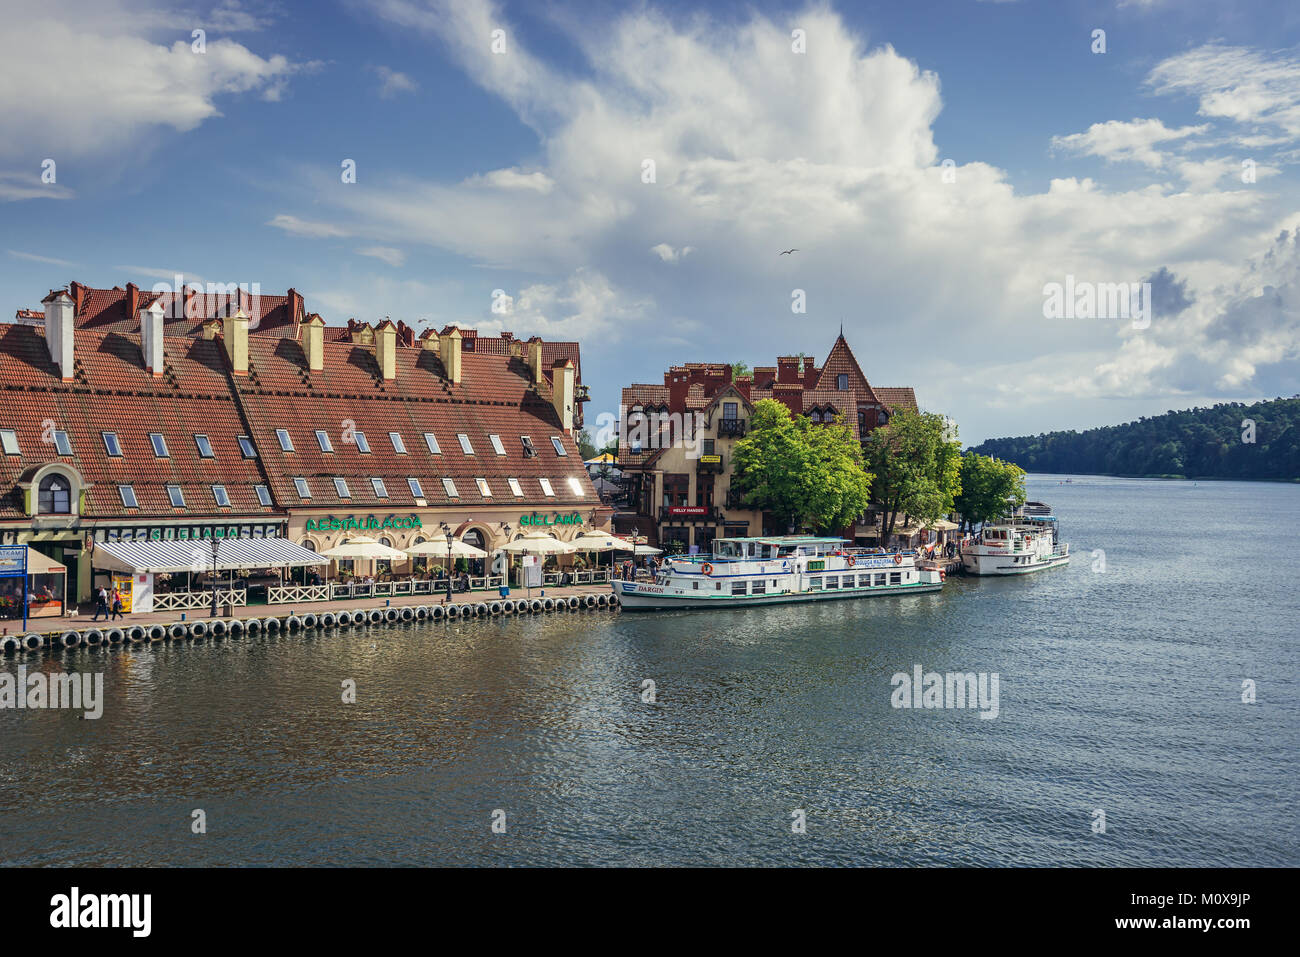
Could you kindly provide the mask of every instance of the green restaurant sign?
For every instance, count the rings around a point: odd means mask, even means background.
[[[307,531],[370,530],[399,529],[415,529],[422,528],[421,519],[413,514],[407,517],[388,515],[382,521],[376,515],[363,516],[348,516],[344,518],[333,516],[318,519],[308,519],[305,526]]]
[[[566,514],[555,512],[550,517],[537,513],[521,515],[519,523],[522,526],[584,525],[581,515],[575,512]]]

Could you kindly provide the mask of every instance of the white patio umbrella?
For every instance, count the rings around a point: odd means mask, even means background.
[[[638,544],[635,548],[635,555],[656,555],[664,553],[662,549],[652,547],[648,545]]]
[[[514,554],[521,554],[525,552],[536,555],[559,554],[566,554],[581,550],[573,544],[555,539],[543,532],[536,531],[501,546],[499,550]]]
[[[419,543],[405,550],[405,554],[412,556],[421,556],[446,557],[449,551],[446,541],[431,540]],[[488,552],[471,545],[459,539],[453,539],[450,548],[451,557],[482,559],[488,557]]]
[[[384,545],[371,537],[359,536],[345,540],[335,547],[319,552],[322,556],[334,559],[372,559],[395,561],[404,561],[408,557],[404,551]]]
[[[596,530],[587,530],[571,541],[580,551],[633,551],[633,544],[610,533],[601,532]]]

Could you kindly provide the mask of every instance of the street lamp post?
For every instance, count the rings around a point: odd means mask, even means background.
[[[447,598],[448,602],[452,601],[452,548],[454,539],[453,535],[450,531],[445,534],[448,550],[447,577]]]
[[[220,540],[214,536],[210,541],[210,546],[212,554],[213,576],[211,584],[212,592],[212,599],[210,617],[216,619],[218,611],[217,579],[218,565],[218,551]]]
[[[631,560],[632,564],[632,580],[635,580],[636,554],[635,550],[639,534],[639,529],[634,526],[632,533],[632,556]]]

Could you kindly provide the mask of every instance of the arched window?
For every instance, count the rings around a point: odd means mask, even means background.
[[[887,425],[889,420],[889,414],[884,410],[880,410],[877,415],[877,423],[882,426]]]
[[[52,474],[43,479],[39,485],[38,500],[38,512],[43,513],[69,514],[71,510],[71,484],[64,475]]]
[[[810,414],[810,421],[813,423],[821,423],[821,417],[819,413],[815,411]]]
[[[462,535],[462,539],[465,543],[481,549],[486,549],[483,537],[480,531],[472,528],[468,530]]]
[[[865,411],[859,410],[858,415],[858,424],[859,432],[861,433],[865,432],[867,428]]]

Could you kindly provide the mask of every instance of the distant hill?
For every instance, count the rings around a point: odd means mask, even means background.
[[[1138,476],[1300,481],[1300,397],[1249,404],[1233,403],[1173,412],[1120,425],[1080,431],[1060,431],[1028,437],[989,439],[972,450],[1015,463],[1027,471]],[[1249,439],[1243,420],[1254,421],[1253,444]]]

